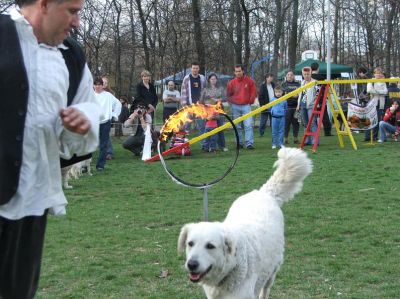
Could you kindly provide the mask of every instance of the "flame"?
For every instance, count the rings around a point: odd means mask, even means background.
[[[185,106],[177,111],[168,118],[161,130],[160,135],[160,141],[167,141],[169,133],[175,133],[181,131],[183,126],[188,123],[192,122],[194,118],[206,119],[216,114],[225,114],[223,107],[220,101],[215,105],[201,104],[196,103],[191,105]]]

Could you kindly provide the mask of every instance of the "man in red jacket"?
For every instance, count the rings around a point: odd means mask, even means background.
[[[255,100],[257,95],[257,91],[255,82],[249,77],[244,74],[244,68],[240,65],[235,65],[235,78],[228,83],[227,88],[227,94],[228,102],[230,103],[232,111],[233,119],[235,119],[250,112],[251,110],[251,104],[253,104]],[[243,148],[242,123],[244,127],[245,143],[247,149],[254,149],[254,143],[253,120],[250,116],[237,126],[239,137],[240,147]]]

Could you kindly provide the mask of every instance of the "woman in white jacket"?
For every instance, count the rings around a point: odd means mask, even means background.
[[[381,121],[385,110],[385,104],[386,96],[388,93],[387,87],[385,82],[377,82],[373,83],[367,83],[367,92],[370,96],[370,101],[376,100],[376,107],[377,111],[378,123]],[[385,77],[381,68],[378,67],[374,69],[374,79],[384,79]],[[373,137],[375,141],[378,136],[378,125],[373,130]],[[365,141],[370,141],[370,136],[371,130],[367,130],[365,133]]]

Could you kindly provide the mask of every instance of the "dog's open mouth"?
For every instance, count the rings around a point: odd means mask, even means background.
[[[212,266],[211,264],[207,269],[207,270],[201,273],[199,272],[189,272],[189,279],[193,282],[198,282],[211,270]]]

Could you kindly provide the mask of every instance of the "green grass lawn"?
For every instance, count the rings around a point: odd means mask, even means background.
[[[121,148],[121,139],[113,139],[116,160],[108,161],[104,172],[70,182],[75,188],[66,192],[69,203],[67,216],[49,218],[38,298],[192,298],[205,298],[201,287],[190,282],[183,268],[184,258],[177,255],[176,246],[180,229],[185,223],[201,221],[203,216],[203,194],[201,190],[179,186],[169,178],[159,162],[146,164]],[[321,137],[321,144],[316,154],[306,149],[314,164],[314,172],[306,179],[303,191],[291,202],[284,206],[286,243],[285,260],[271,292],[271,298],[400,298],[400,192],[399,177],[400,143],[390,142],[373,146],[364,144],[362,134],[354,134],[359,148],[354,151],[347,139],[345,149],[339,148],[337,137]],[[208,191],[210,221],[223,220],[232,201],[238,196],[261,186],[271,174],[277,151],[271,149],[270,135],[259,139],[256,133],[255,150],[241,150],[237,165],[227,177]],[[229,153],[201,154],[197,143],[192,149],[194,153],[190,158],[169,160],[169,165],[182,176],[198,180],[208,180],[210,175],[221,174],[233,158],[233,134],[227,131]]]

